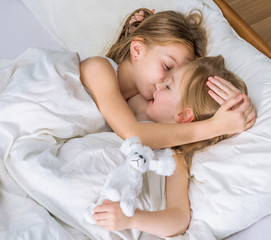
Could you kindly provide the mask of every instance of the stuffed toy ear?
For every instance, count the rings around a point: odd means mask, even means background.
[[[126,139],[122,144],[120,148],[121,152],[125,155],[127,156],[132,152],[134,147],[142,144],[141,143],[141,142],[139,138],[137,137],[133,137]]]
[[[169,149],[165,149],[160,152],[159,150],[159,156],[158,160],[154,160],[150,161],[150,170],[155,172],[157,174],[165,176],[169,176],[173,174],[175,170],[176,166],[176,164],[174,158],[173,159],[172,154],[173,152]]]

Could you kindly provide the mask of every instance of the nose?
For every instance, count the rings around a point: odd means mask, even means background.
[[[163,81],[161,84],[160,82],[155,84],[156,91],[160,90],[163,86]]]

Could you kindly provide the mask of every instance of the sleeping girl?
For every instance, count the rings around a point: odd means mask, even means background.
[[[226,134],[232,134],[241,132],[251,127],[255,121],[255,113],[247,95],[237,96],[225,103],[216,113],[213,117],[200,121],[187,124],[142,122],[139,122],[127,104],[127,100],[140,93],[145,100],[153,100],[157,84],[170,81],[175,72],[187,63],[197,58],[205,55],[206,49],[206,38],[204,29],[200,25],[202,16],[197,13],[193,13],[188,16],[172,11],[166,11],[153,14],[142,22],[133,32],[123,37],[122,33],[117,41],[108,52],[107,56],[117,63],[108,62],[108,59],[101,57],[94,57],[87,59],[80,64],[80,70],[81,80],[83,84],[88,90],[94,99],[101,113],[114,132],[124,139],[134,136],[138,136],[144,144],[154,148],[159,148],[176,146],[208,139]],[[219,85],[212,89],[218,94]],[[237,105],[232,109],[227,106]]]
[[[232,99],[236,96],[240,97],[248,92],[245,83],[231,72],[225,68],[224,59],[221,55],[216,57],[203,57],[186,64],[175,72],[170,79],[166,82],[156,84],[156,89],[153,95],[153,100],[147,101],[140,95],[135,96],[128,101],[129,105],[135,114],[143,121],[153,121],[165,123],[176,123],[182,125],[192,122],[202,121],[210,118],[219,112],[221,108],[219,103],[223,104],[222,108],[229,110],[233,108],[243,108],[244,104],[240,102],[238,107],[235,105],[236,101]],[[112,230],[121,230],[129,228],[133,228],[159,236],[172,236],[184,234],[189,225],[190,219],[190,210],[188,194],[188,187],[189,171],[193,156],[196,152],[216,143],[231,136],[230,134],[226,134],[206,140],[180,146],[174,147],[177,166],[175,172],[172,176],[166,177],[166,209],[159,211],[145,211],[137,209],[132,217],[128,217],[123,214],[121,210],[118,202],[104,201],[103,204],[95,208],[93,217],[99,225],[105,229]],[[218,85],[220,88],[219,92],[220,97],[215,97],[217,102],[209,95],[210,89],[215,89]],[[251,114],[251,106],[244,110],[246,117]],[[228,80],[228,81],[216,76],[218,75]]]

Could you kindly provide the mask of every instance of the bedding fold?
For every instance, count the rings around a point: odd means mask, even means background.
[[[125,160],[119,148],[123,140],[112,132],[100,113],[94,101],[81,84],[79,72],[79,59],[77,53],[60,52],[38,49],[29,49],[12,62],[7,62],[0,66],[0,78],[3,79],[0,96],[0,159],[6,174],[1,176],[1,182],[9,179],[21,194],[21,196],[11,194],[1,183],[1,199],[0,210],[10,198],[10,204],[21,200],[25,205],[18,205],[19,212],[9,207],[12,215],[6,213],[4,209],[0,215],[0,222],[5,221],[5,230],[0,229],[0,236],[10,234],[8,224],[18,230],[17,237],[24,230],[18,225],[10,225],[9,221],[14,221],[13,214],[22,223],[27,216],[32,220],[37,215],[36,221],[47,222],[48,224],[35,225],[37,229],[30,227],[28,234],[34,234],[36,239],[42,239],[38,234],[39,230],[43,233],[43,228],[54,229],[59,232],[60,239],[75,239],[55,221],[59,219],[66,224],[91,239],[140,239],[141,232],[133,229],[116,232],[111,232],[104,230],[96,225],[90,225],[84,219],[84,214],[90,202],[95,202],[108,174],[116,167]],[[144,188],[139,200],[140,209],[159,210],[163,204],[161,194],[164,188],[164,178],[155,175],[149,174],[144,176]],[[141,239],[158,238],[145,233]],[[156,191],[150,191],[150,185],[156,186]],[[48,211],[57,218],[51,217]],[[21,214],[24,210],[28,215]],[[36,222],[31,220],[30,224]]]

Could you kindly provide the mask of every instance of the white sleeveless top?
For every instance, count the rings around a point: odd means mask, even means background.
[[[118,67],[119,65],[111,59],[106,57],[103,58],[106,58],[108,60],[115,71],[117,75]]]

